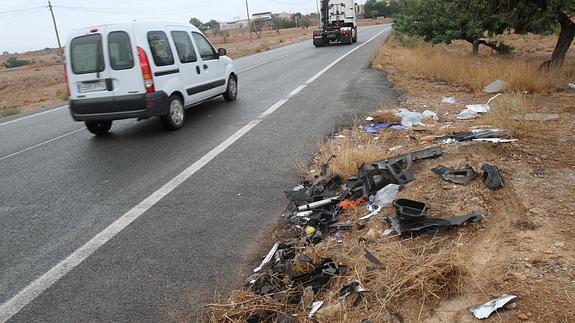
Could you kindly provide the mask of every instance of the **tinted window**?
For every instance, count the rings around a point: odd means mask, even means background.
[[[194,32],[193,35],[195,41],[199,51],[200,55],[201,56],[203,60],[212,60],[218,58],[214,49],[207,39],[202,35]]]
[[[188,63],[197,61],[197,57],[193,46],[190,38],[186,32],[182,31],[172,31],[171,34],[181,63]]]
[[[127,33],[120,31],[118,32],[111,32],[108,36],[108,42],[109,52],[111,67],[116,70],[130,69],[134,67],[134,62],[130,40],[130,39]]]
[[[71,45],[71,59],[72,71],[76,74],[81,74],[101,72],[105,69],[102,48],[102,38],[100,34],[93,34],[90,35],[78,37],[72,40]]]
[[[174,64],[174,60],[168,39],[165,33],[161,31],[153,31],[148,33],[148,39],[155,65],[158,66],[163,66],[170,65]]]

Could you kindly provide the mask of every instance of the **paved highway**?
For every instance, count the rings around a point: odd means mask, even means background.
[[[177,132],[166,132],[158,119],[116,121],[109,136],[95,138],[79,123],[73,122],[66,107],[0,121],[0,322],[159,321],[188,319],[193,309],[212,299],[215,292],[225,293],[238,284],[253,263],[255,251],[266,252],[268,229],[287,204],[282,192],[299,180],[298,164],[308,162],[320,142],[340,125],[352,122],[353,118],[376,108],[382,99],[392,100],[394,96],[382,74],[369,69],[370,61],[389,33],[390,25],[361,27],[359,42],[351,46],[313,47],[310,40],[236,60],[239,77],[239,99],[231,104],[217,99],[187,111],[185,127]]]

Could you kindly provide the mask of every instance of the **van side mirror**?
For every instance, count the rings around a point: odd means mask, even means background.
[[[227,54],[227,52],[225,48],[219,48],[218,51],[218,56],[226,56]]]

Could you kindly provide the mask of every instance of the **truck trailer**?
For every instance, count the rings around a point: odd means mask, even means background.
[[[320,47],[328,45],[332,43],[351,44],[357,41],[357,26],[354,0],[321,0],[321,7],[320,14],[321,24],[320,29],[313,32],[313,43],[316,47]]]

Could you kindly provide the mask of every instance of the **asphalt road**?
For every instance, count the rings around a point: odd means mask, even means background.
[[[360,28],[358,43],[351,46],[313,47],[310,40],[237,60],[235,65],[239,71],[239,99],[231,104],[218,98],[186,112],[186,126],[178,132],[166,132],[158,119],[116,121],[109,137],[94,137],[79,123],[73,122],[66,108],[0,120],[0,319],[17,322],[150,321],[168,321],[188,318],[194,308],[211,299],[216,292],[225,293],[239,284],[272,223],[287,205],[282,191],[299,182],[299,165],[308,162],[319,144],[340,125],[351,123],[354,118],[376,108],[382,100],[394,100],[383,74],[369,69],[370,61],[388,34],[389,25]],[[96,247],[92,243],[97,235],[135,212],[139,215]],[[88,252],[81,248],[87,245],[94,247]]]

